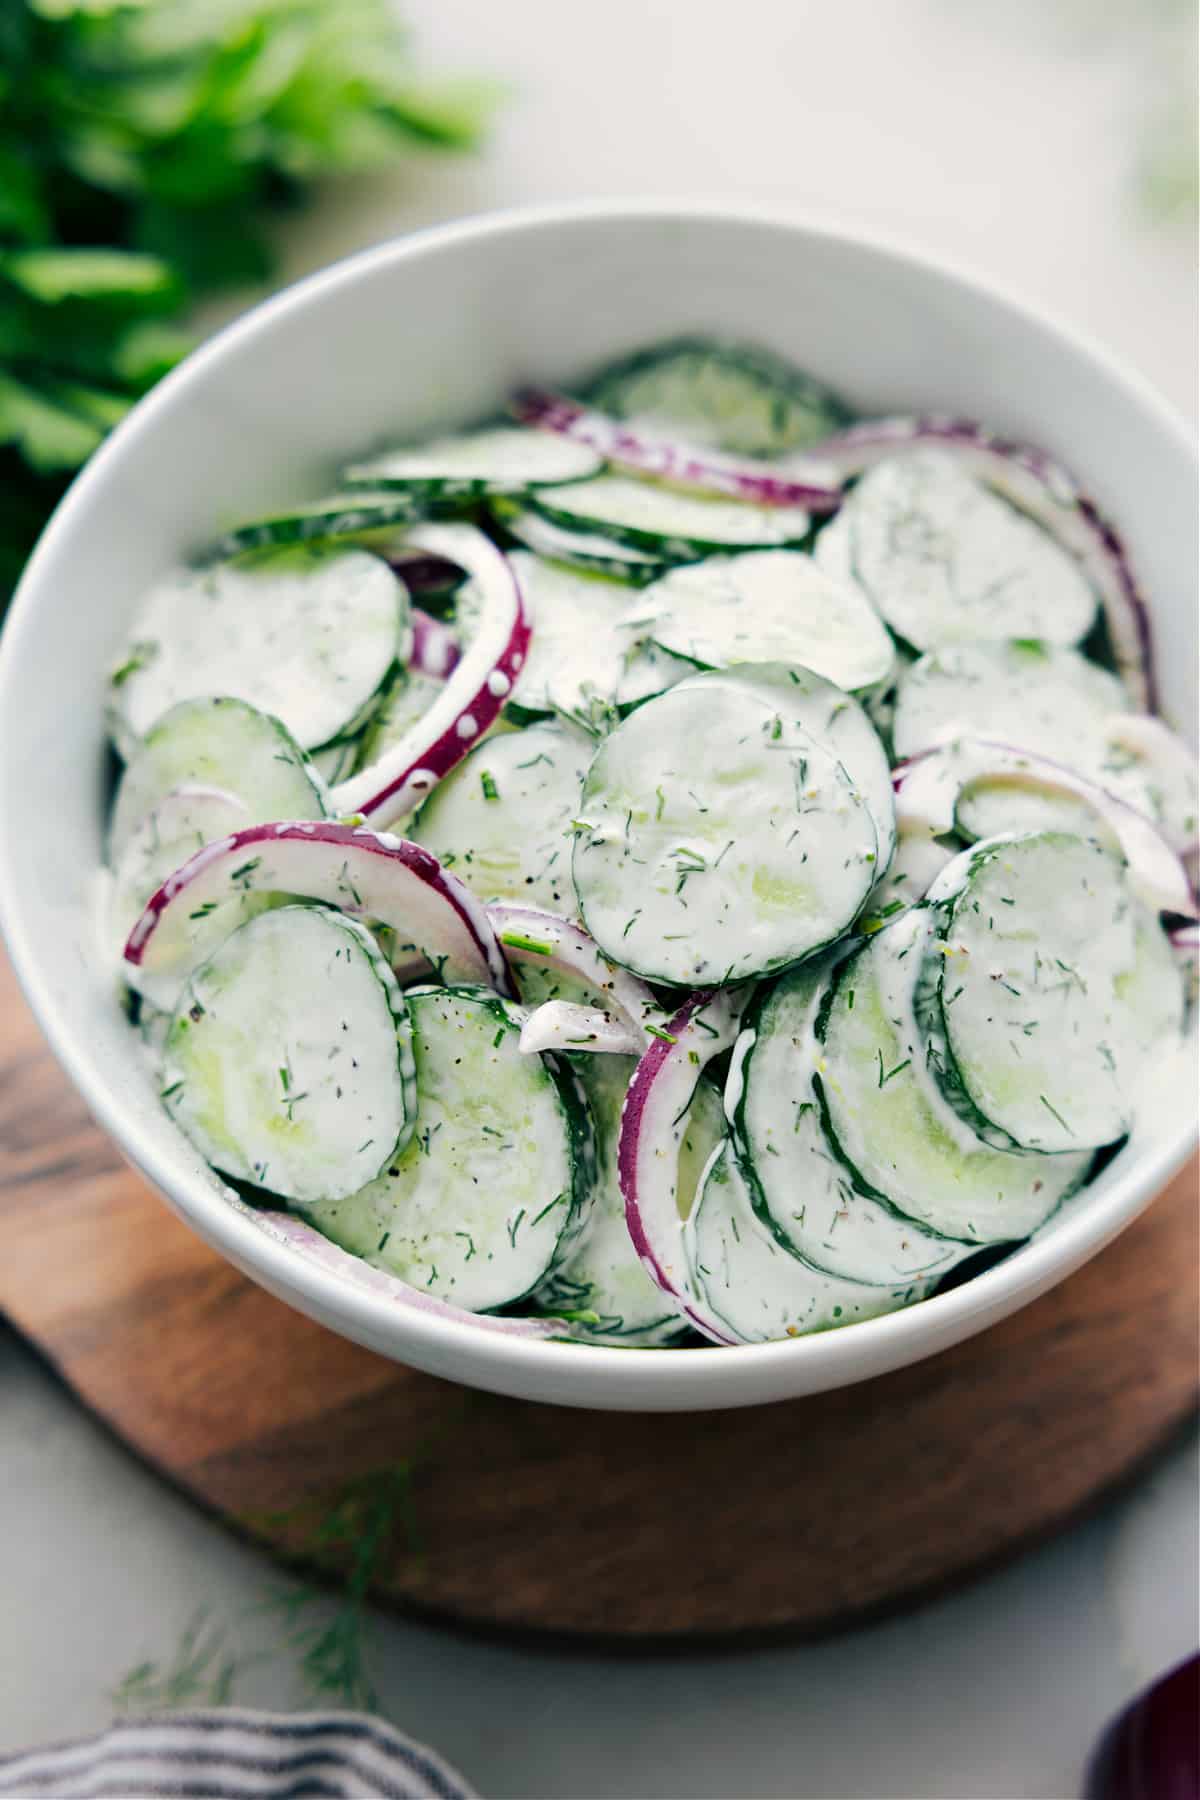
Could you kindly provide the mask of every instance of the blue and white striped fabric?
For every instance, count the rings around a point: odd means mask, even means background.
[[[165,1714],[119,1722],[105,1733],[57,1746],[0,1758],[0,1795],[17,1800],[183,1800],[391,1800],[476,1800],[462,1778],[434,1753],[375,1718],[348,1712],[284,1715],[229,1708]]]

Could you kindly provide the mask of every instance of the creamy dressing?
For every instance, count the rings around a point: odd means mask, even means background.
[[[700,1198],[686,1232],[687,1252],[697,1290],[740,1342],[768,1342],[830,1329],[889,1313],[924,1296],[932,1282],[911,1281],[895,1287],[870,1286],[826,1274],[785,1250],[754,1213],[746,1178],[728,1144],[720,1148],[708,1166]]]
[[[868,1285],[890,1286],[946,1271],[976,1248],[927,1231],[879,1200],[859,1193],[825,1136],[813,1079],[821,1060],[814,1025],[831,976],[827,961],[787,974],[757,1012],[758,1032],[744,1031],[738,1045],[750,1040],[736,1079],[733,1065],[726,1089],[726,1107],[755,1200],[755,1190],[771,1226],[787,1248],[817,1268]]]
[[[1096,613],[1096,597],[1078,562],[1035,522],[963,472],[952,456],[936,450],[919,450],[885,459],[865,474],[846,502],[854,571],[889,626],[917,649],[926,650],[948,642],[1040,637],[1073,645],[1085,636]]]
[[[168,1111],[214,1167],[301,1204],[347,1195],[375,1175],[409,1138],[416,1114],[416,1094],[407,1006],[371,935],[357,923],[327,909],[287,907],[261,915],[230,936],[188,982],[164,1043],[160,1092]]]
[[[240,699],[283,722],[301,747],[315,747],[352,730],[403,649],[408,617],[406,591],[383,561],[362,551],[306,548],[261,553],[209,568],[176,570],[155,586],[145,598],[113,680],[112,703],[126,745],[132,749],[165,712],[180,701],[217,695]]]
[[[850,579],[830,576],[812,557],[797,551],[755,551],[735,558],[715,557],[677,569],[646,589],[635,611],[648,620],[648,632],[663,649],[704,667],[723,668],[736,664],[776,661],[804,666],[849,692],[882,682],[894,665],[893,642],[865,595]]]
[[[308,1214],[333,1240],[435,1297],[480,1312],[519,1300],[544,1276],[576,1204],[570,1130],[558,1088],[541,1058],[523,1056],[519,1048],[520,1020],[492,996],[431,989],[411,997],[419,1112],[415,1134],[401,1155],[390,1160],[376,1180],[344,1200],[323,1202]]]
[[[434,790],[409,828],[413,839],[431,851],[483,901],[507,899],[569,915],[576,907],[570,872],[573,822],[577,816],[583,779],[593,751],[592,741],[565,722],[546,721],[522,732],[496,736],[477,746]]]
[[[1053,1153],[1101,1146],[1123,1135],[1131,1122],[1129,1090],[1161,1012],[1154,989],[1138,979],[1139,939],[1148,945],[1150,931],[1161,941],[1166,988],[1177,997],[1179,984],[1160,930],[1131,894],[1121,862],[1101,846],[1056,833],[988,840],[947,867],[931,892],[951,894],[925,960],[939,959],[940,1002],[937,1007],[954,1069],[974,1108],[1000,1133],[1025,1148]]]
[[[512,695],[519,706],[531,712],[556,711],[587,723],[618,706],[663,690],[689,670],[691,666],[666,656],[648,665],[641,647],[645,634],[630,614],[630,589],[602,574],[590,574],[546,561],[519,550],[510,557],[533,621],[532,647]]]
[[[879,852],[874,820],[841,761],[804,729],[782,695],[766,697],[723,676],[692,679],[637,710],[602,743],[584,784],[572,869],[584,921],[604,951],[646,977],[688,986],[724,983],[783,966],[838,936],[854,918],[874,882]]]
[[[1094,777],[1104,759],[1112,718],[1129,704],[1120,680],[1067,645],[1006,640],[945,645],[923,656],[900,676],[893,723],[894,755],[900,760],[968,734],[993,738],[1054,758]]]
[[[930,923],[930,914],[918,908],[876,934],[840,974],[825,1026],[817,1072],[830,1126],[841,1151],[864,1183],[914,1219],[945,1235],[979,1243],[1022,1239],[1087,1175],[1092,1153],[1036,1157],[987,1148],[928,1086],[923,1067],[927,1050],[912,1009],[922,933]]]

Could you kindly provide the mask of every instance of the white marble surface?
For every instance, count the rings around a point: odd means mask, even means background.
[[[513,93],[488,158],[411,163],[404,175],[335,194],[286,246],[290,274],[420,222],[522,201],[637,193],[716,194],[877,223],[966,262],[1104,339],[1188,413],[1195,412],[1194,234],[1151,224],[1132,201],[1130,171],[1181,43],[1173,0],[984,4],[976,0],[737,0],[597,0],[411,1],[408,10],[432,59],[505,77]],[[1197,1445],[1192,1435],[1129,1490],[1056,1542],[954,1597],[825,1645],[637,1660],[513,1647],[392,1620],[376,1625],[376,1671],[388,1716],[456,1762],[491,1797],[768,1796],[985,1800],[1078,1794],[1084,1757],[1102,1723],[1133,1689],[1194,1648],[1198,1632]],[[272,1573],[135,1462],[77,1407],[36,1360],[0,1330],[0,1748],[70,1734],[104,1722],[115,1682],[144,1656],[168,1657],[198,1605],[253,1642],[255,1626],[239,1622]],[[258,1705],[302,1703],[294,1668],[277,1659],[249,1671],[240,1694]]]

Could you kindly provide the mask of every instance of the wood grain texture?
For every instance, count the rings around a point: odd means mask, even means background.
[[[945,1586],[1052,1532],[1166,1440],[1197,1404],[1197,1170],[1193,1164],[1113,1246],[1058,1289],[999,1326],[942,1356],[865,1385],[818,1397],[741,1412],[665,1417],[583,1413],[476,1394],[389,1363],[334,1336],[251,1285],[170,1215],[96,1129],[42,1041],[4,964],[0,981],[0,1307],[117,1434],[188,1493],[285,1557],[304,1559],[311,1532],[303,1504],[325,1505],[349,1481],[415,1458],[414,1503],[422,1550],[395,1541],[377,1585],[379,1598],[471,1624],[637,1640],[785,1630],[813,1635]]]

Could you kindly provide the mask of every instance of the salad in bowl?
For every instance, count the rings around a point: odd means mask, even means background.
[[[1188,861],[1198,844],[1195,759],[1157,713],[1149,611],[1118,532],[1055,459],[969,419],[855,410],[821,378],[755,343],[685,335],[579,372],[566,391],[520,387],[503,414],[456,433],[364,446],[326,491],[247,519],[213,519],[209,540],[145,591],[109,680],[107,720],[121,764],[109,812],[100,929],[163,1108],[242,1208],[279,1241],[406,1308],[502,1333],[604,1348],[729,1348],[828,1333],[920,1304],[997,1262],[1091,1200],[1090,1185],[1137,1124],[1145,1071],[1182,1040],[1197,943]]]

